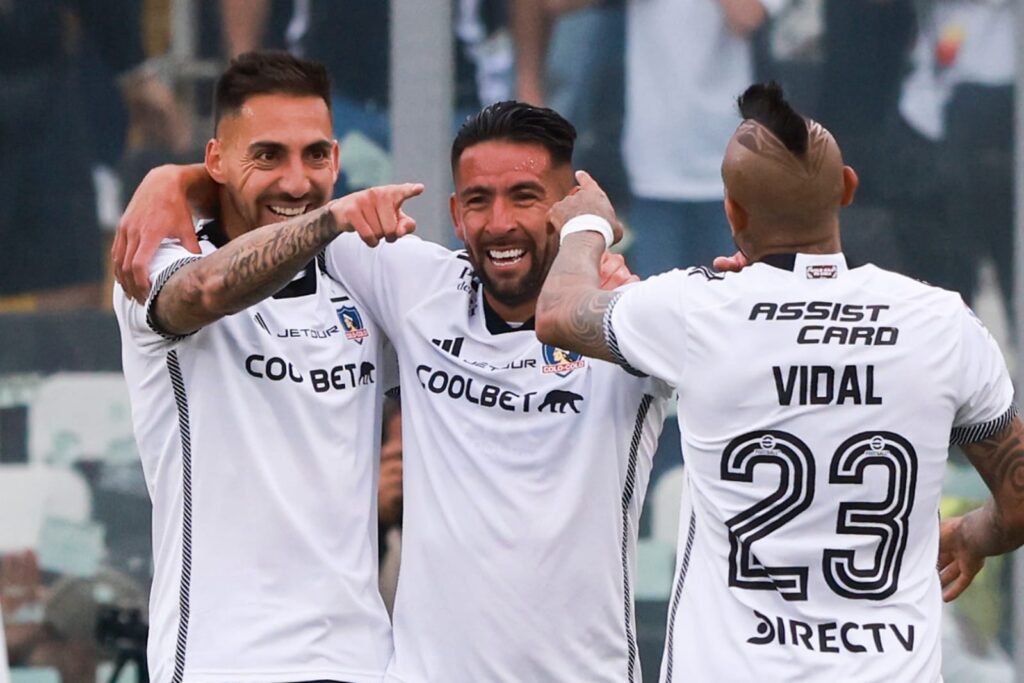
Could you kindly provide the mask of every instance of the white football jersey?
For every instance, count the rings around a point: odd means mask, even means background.
[[[154,683],[260,683],[327,679],[363,683],[380,682],[392,650],[389,620],[377,587],[377,522],[376,483],[381,425],[381,393],[387,382],[382,335],[359,302],[312,263],[278,294],[183,338],[167,338],[150,326],[146,309],[115,289],[114,303],[121,330],[124,370],[130,392],[135,433],[153,506],[154,575],[150,609],[149,665]],[[166,241],[153,260],[153,298],[173,271],[196,256]],[[203,256],[214,253],[220,232],[212,223],[201,232]]]
[[[1007,425],[1013,414],[1011,385],[1002,355],[990,335],[957,295],[869,265],[849,270],[842,254],[774,257],[732,275],[696,268],[657,276],[623,292],[606,315],[607,342],[625,364],[665,380],[678,389],[679,422],[688,477],[688,503],[681,512],[679,546],[661,681],[696,683],[767,681],[908,681],[928,683],[940,680],[940,584],[936,569],[939,533],[938,508],[949,443],[981,440]]]
[[[401,568],[394,608],[395,655],[386,680],[405,683],[521,683],[525,681],[572,683],[620,683],[640,680],[632,591],[637,524],[669,390],[663,383],[631,375],[615,364],[591,360],[538,342],[531,323],[512,330],[488,308],[466,256],[410,236],[370,250],[345,234],[327,249],[328,270],[344,273],[350,289],[374,311],[397,352],[401,377],[403,414],[404,529]]]

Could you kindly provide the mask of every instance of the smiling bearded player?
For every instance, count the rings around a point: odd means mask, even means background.
[[[614,683],[640,680],[632,594],[638,521],[668,392],[665,384],[629,374],[612,363],[589,361],[537,341],[532,324],[537,295],[558,249],[558,235],[547,221],[548,209],[574,187],[571,159],[575,130],[555,112],[508,101],[487,107],[464,123],[451,149],[455,188],[450,204],[456,232],[466,249],[454,252],[411,236],[369,251],[357,240],[337,240],[325,251],[328,268],[344,272],[346,285],[381,325],[398,350],[402,387],[404,451],[404,509],[402,563],[394,609],[395,652],[386,680],[404,683],[519,683],[527,681]],[[604,286],[628,279],[620,257],[605,256]],[[152,197],[156,184],[138,191]],[[166,220],[154,230],[166,234]]]

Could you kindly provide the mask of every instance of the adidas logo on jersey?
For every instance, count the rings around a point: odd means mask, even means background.
[[[431,339],[432,343],[446,352],[449,353],[455,357],[459,357],[461,352],[462,346],[464,341],[464,337],[458,337],[453,339]]]

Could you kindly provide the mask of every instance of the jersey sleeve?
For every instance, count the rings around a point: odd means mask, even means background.
[[[685,358],[686,320],[681,293],[682,282],[677,271],[671,271],[622,289],[606,311],[604,325],[606,343],[614,358],[627,369],[651,376],[675,387],[679,386],[684,370]]]
[[[1016,408],[1012,405],[1013,388],[1003,355],[991,334],[968,307],[963,306],[959,322],[961,330],[961,357],[959,368],[958,404],[950,440],[954,444],[969,444],[986,439],[1005,428],[1016,413]]]
[[[188,336],[178,336],[167,333],[160,329],[153,316],[153,308],[160,292],[174,274],[182,267],[203,257],[184,248],[176,241],[165,240],[159,247],[150,264],[150,275],[151,289],[146,302],[141,304],[127,296],[118,284],[114,287],[114,308],[120,323],[137,346],[142,349],[153,348],[163,348]]]
[[[420,238],[410,235],[391,243],[384,242],[371,249],[356,233],[344,233],[331,242],[325,251],[325,264],[328,275],[343,284],[354,297],[368,307],[369,313],[391,339],[396,339],[404,313],[414,302],[418,293],[428,293],[431,289],[428,283],[430,265],[423,260],[425,248],[431,246]]]

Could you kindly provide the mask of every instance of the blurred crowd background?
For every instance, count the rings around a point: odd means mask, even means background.
[[[831,129],[862,180],[855,204],[842,215],[844,248],[853,264],[872,262],[960,292],[992,329],[1010,363],[1016,366],[1015,211],[1014,87],[1018,58],[1015,37],[1024,13],[1011,0],[300,0],[0,0],[0,517],[0,601],[12,678],[19,682],[139,681],[150,566],[148,496],[135,450],[110,301],[109,247],[124,204],[148,169],[163,163],[200,161],[210,128],[212,82],[231,56],[255,48],[288,49],[326,64],[332,76],[334,131],[343,149],[338,194],[403,177],[393,121],[415,121],[420,114],[393,80],[396,54],[416,60],[418,11],[424,28],[442,17],[444,32],[428,39],[446,55],[443,112],[453,133],[467,114],[490,102],[515,98],[555,108],[579,128],[576,163],[602,182],[629,227],[621,249],[641,277],[733,252],[724,216],[719,166],[726,141],[739,121],[734,98],[755,79],[780,81],[799,110]],[[1013,614],[1020,587],[1009,558],[991,561],[968,594],[948,610],[944,673],[947,683],[1024,680],[1013,660],[1024,645],[1015,635]],[[672,571],[681,477],[676,426],[671,420],[664,432],[642,522],[637,610],[645,671],[656,673]],[[400,523],[400,467],[382,483],[385,592],[393,584]],[[988,492],[956,451],[951,456],[943,513],[953,514],[978,504]],[[435,240],[455,240],[436,213],[422,232]],[[385,463],[400,460],[400,437],[385,450]],[[436,177],[448,175],[444,155],[418,162],[437,165]],[[419,82],[416,93],[435,93],[433,82]],[[411,23],[394,21],[399,4]]]

